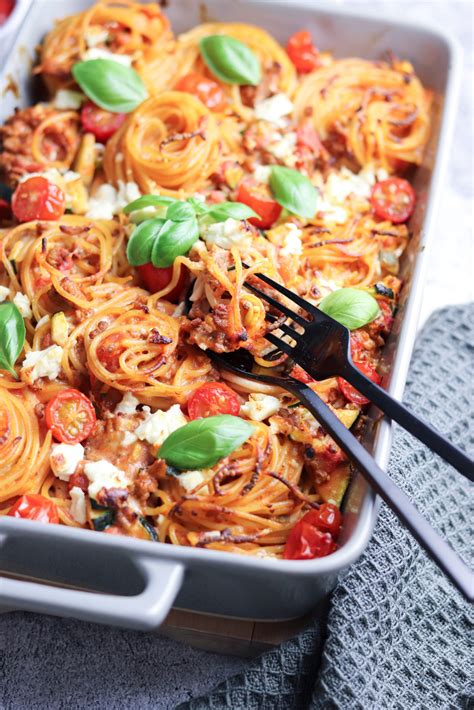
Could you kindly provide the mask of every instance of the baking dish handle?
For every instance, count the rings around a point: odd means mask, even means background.
[[[182,584],[184,567],[173,561],[154,559],[147,557],[137,557],[133,562],[143,574],[145,587],[142,592],[134,596],[122,596],[75,590],[4,577],[0,578],[0,606],[18,610],[32,611],[139,630],[154,630],[164,621]]]

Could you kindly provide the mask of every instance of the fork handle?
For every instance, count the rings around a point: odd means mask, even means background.
[[[391,508],[433,560],[445,573],[466,598],[472,601],[474,597],[474,575],[464,562],[421,514],[409,498],[376,463],[369,453],[321,399],[307,386],[296,381],[284,385],[304,404],[352,461],[356,463],[358,468],[373,488]]]
[[[418,439],[470,480],[474,481],[474,464],[464,451],[452,444],[449,440],[391,396],[383,389],[369,379],[352,363],[348,362],[342,375],[351,384],[389,417],[398,423],[407,431]]]

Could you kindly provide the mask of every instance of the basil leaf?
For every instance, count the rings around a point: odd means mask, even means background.
[[[186,221],[176,222],[169,219],[165,221],[155,242],[154,242],[151,254],[151,260],[154,266],[160,268],[164,268],[172,265],[176,257],[186,254],[199,237],[199,232],[197,222],[195,216],[191,219]]]
[[[167,218],[176,222],[180,222],[195,218],[195,211],[192,205],[186,202],[180,201],[176,201],[175,203],[170,205],[168,208],[166,215]]]
[[[227,35],[220,34],[207,36],[200,41],[199,45],[201,55],[206,65],[215,76],[227,84],[250,85],[258,85],[261,80],[261,71],[259,61],[249,47],[234,38]]]
[[[0,368],[8,371],[17,378],[17,375],[13,367],[23,347],[25,341],[26,331],[23,317],[16,305],[11,302],[5,302],[0,305]]]
[[[105,110],[118,113],[129,113],[142,103],[149,96],[141,78],[133,68],[112,60],[104,59],[95,59],[76,63],[72,68],[72,73],[77,83],[90,100]]]
[[[157,456],[165,460],[167,464],[179,469],[195,469],[211,467],[245,442],[254,431],[254,427],[248,422],[238,417],[230,415],[219,415],[201,419],[197,419],[176,430],[167,437],[160,448]]]
[[[125,206],[122,211],[126,214],[151,206],[155,207],[172,205],[170,204],[177,202],[176,199],[171,197],[158,195],[153,195],[143,195]]]
[[[318,194],[316,189],[312,184],[308,178],[298,171],[287,167],[279,166],[272,166],[271,171],[269,184],[273,195],[276,201],[290,212],[298,216],[309,218],[314,217],[317,207]]]
[[[374,320],[380,313],[379,307],[377,301],[370,294],[365,291],[353,288],[342,288],[329,294],[322,300],[318,306],[325,314],[333,318],[343,325],[351,330],[359,328]]]
[[[128,242],[126,252],[127,260],[131,266],[139,266],[151,261],[152,248],[159,235],[161,229],[165,223],[165,219],[155,218],[146,220],[134,228],[131,237]]]
[[[230,218],[238,220],[242,220],[258,216],[252,209],[243,203],[235,202],[221,202],[209,208],[208,213],[214,221],[221,222]]]
[[[206,214],[209,210],[209,209],[205,204],[204,202],[193,197],[191,197],[186,200],[193,208],[195,212],[197,215],[201,215]]]

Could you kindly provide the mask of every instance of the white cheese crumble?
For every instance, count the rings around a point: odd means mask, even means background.
[[[88,211],[86,213],[86,217],[93,219],[111,220],[117,214],[129,203],[141,196],[139,188],[137,184],[133,182],[124,183],[118,180],[118,190],[112,185],[105,183],[99,187],[94,196],[90,198]]]
[[[241,248],[247,248],[251,243],[251,235],[240,220],[236,220],[232,218],[229,218],[223,222],[214,223],[206,226],[201,229],[201,236],[205,241],[207,245],[215,244],[221,248],[229,250],[234,246]]]
[[[284,117],[292,113],[294,109],[293,104],[287,95],[283,93],[279,93],[259,103],[255,106],[255,115],[257,119],[267,121],[275,124],[280,127],[284,127],[285,125]]]
[[[61,89],[57,91],[54,100],[54,107],[60,110],[76,110],[80,108],[86,97],[83,93],[77,91],[66,89]]]
[[[13,298],[13,302],[17,307],[21,314],[25,318],[30,318],[32,315],[32,313],[30,301],[27,295],[21,292],[17,292]]]
[[[79,443],[73,445],[69,444],[61,443],[59,444],[53,444],[51,448],[50,459],[50,464],[55,476],[64,481],[68,481],[70,477],[75,471],[79,462],[83,460],[84,456],[84,447]]]
[[[259,393],[251,393],[246,403],[240,407],[240,414],[254,421],[262,421],[274,415],[281,408],[281,401],[276,397]]]
[[[182,487],[188,492],[190,492],[205,481],[205,478],[200,470],[192,470],[180,474],[177,479]]]
[[[127,478],[125,473],[107,460],[103,459],[98,461],[88,462],[84,465],[84,470],[85,474],[89,480],[88,492],[90,497],[95,499],[102,488],[108,489],[115,488],[126,488],[128,484]]]
[[[51,380],[55,380],[59,376],[63,354],[63,347],[56,345],[52,345],[47,348],[39,351],[31,350],[26,355],[22,365],[23,369],[27,369],[32,368],[28,378],[34,381],[41,377],[47,377]]]
[[[105,44],[109,38],[109,34],[108,30],[98,26],[90,26],[84,34],[85,41],[88,48],[95,47],[99,44]]]
[[[70,513],[73,518],[77,523],[81,524],[85,524],[86,520],[86,504],[85,497],[84,493],[80,487],[74,486],[70,492],[71,502],[70,509]]]
[[[294,153],[296,145],[297,137],[296,132],[289,132],[285,135],[284,135],[278,140],[269,144],[267,148],[268,151],[279,160],[289,167],[293,167],[296,163],[296,157]]]
[[[127,447],[133,444],[137,441],[137,436],[132,432],[126,431],[124,432],[123,433],[122,442],[122,446]]]
[[[10,293],[11,293],[9,288],[4,286],[0,286],[0,303],[6,300],[10,295]]]
[[[138,399],[130,392],[126,392],[123,396],[122,400],[117,405],[115,408],[115,414],[122,414],[131,415],[136,413],[136,408],[140,403]]]
[[[126,66],[131,66],[132,62],[132,57],[128,55],[113,53],[108,50],[96,47],[92,47],[83,52],[81,58],[83,61],[87,61],[99,59],[104,59],[114,61]]]
[[[269,182],[271,173],[271,166],[267,165],[257,165],[254,170],[253,173],[254,178],[258,183],[262,183],[266,184]]]
[[[287,227],[288,231],[283,240],[283,245],[279,253],[284,256],[290,256],[294,255],[299,256],[303,253],[302,239],[301,241],[302,230],[298,228],[295,224],[290,222],[285,225]]]
[[[139,424],[135,431],[136,436],[141,440],[145,440],[153,446],[160,446],[171,433],[185,425],[187,421],[181,410],[180,406],[176,404],[166,411],[159,410],[152,414],[147,406],[143,411],[147,414],[145,420]]]

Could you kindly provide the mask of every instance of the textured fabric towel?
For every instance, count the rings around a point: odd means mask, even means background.
[[[245,671],[221,684],[209,695],[178,706],[184,710],[259,709],[334,708],[362,710],[464,708],[471,707],[470,682],[472,667],[468,636],[473,624],[469,606],[425,554],[388,508],[383,504],[372,540],[365,554],[351,569],[332,595],[327,620],[323,609],[305,632],[256,660]],[[432,316],[420,335],[413,357],[405,394],[407,405],[472,454],[474,448],[472,420],[473,384],[473,327],[474,305],[440,310]],[[464,558],[472,563],[472,531],[468,514],[472,512],[472,486],[460,475],[402,430],[397,427],[389,470],[393,479],[407,491],[430,521]]]

